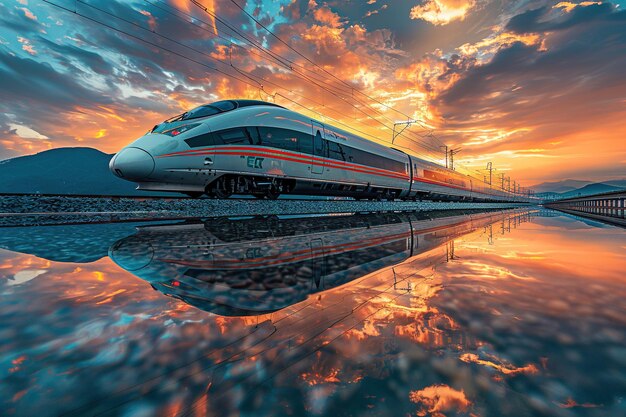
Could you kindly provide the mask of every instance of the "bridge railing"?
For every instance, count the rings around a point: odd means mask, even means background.
[[[577,212],[582,214],[586,214],[590,217],[598,217],[616,219],[619,223],[623,223],[625,218],[626,191],[619,191],[609,193],[586,196],[548,202],[544,204],[547,207],[565,211]]]

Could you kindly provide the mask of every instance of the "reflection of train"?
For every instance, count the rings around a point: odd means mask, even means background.
[[[274,104],[252,100],[227,100],[201,106],[165,121],[120,151],[110,162],[110,169],[117,176],[138,183],[141,190],[182,192],[192,196],[199,196],[204,193],[221,198],[226,198],[233,194],[251,194],[259,198],[275,198],[284,193],[307,195],[345,196],[372,199],[394,199],[439,198],[508,201],[529,201],[524,196],[502,190],[402,151],[384,146],[329,125],[324,124]]]
[[[308,295],[340,286],[364,275],[398,263],[439,246],[454,238],[501,218],[502,213],[487,213],[428,218],[424,213],[387,213],[383,214],[361,214],[321,217],[293,217],[289,218],[259,217],[236,219],[220,219],[141,227],[138,233],[117,241],[110,249],[109,255],[118,265],[149,282],[155,289],[205,310],[224,315],[254,315],[278,310],[306,299]]]

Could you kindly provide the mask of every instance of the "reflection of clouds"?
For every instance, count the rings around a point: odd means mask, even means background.
[[[470,353],[465,353],[460,356],[461,361],[469,363],[474,363],[492,368],[506,375],[515,375],[520,373],[533,374],[538,373],[538,368],[533,364],[529,364],[525,366],[518,367],[504,362],[492,355],[488,355],[491,360],[481,359],[478,354]]]
[[[505,266],[497,266],[479,262],[477,261],[463,261],[463,268],[458,268],[454,276],[462,276],[471,275],[474,279],[495,280],[509,279],[510,278],[522,280],[533,280],[533,278],[531,277],[519,275],[514,272]]]
[[[621,250],[623,231],[587,229],[580,251],[566,244],[570,229],[552,229],[544,235],[533,223],[526,223],[491,245],[481,228],[455,240],[456,258],[446,263],[446,244],[392,267],[374,272],[270,314],[246,317],[226,317],[209,314],[152,290],[149,284],[115,267],[109,259],[86,264],[46,263],[33,257],[3,253],[0,272],[12,275],[21,270],[46,269],[51,272],[11,289],[0,309],[0,334],[5,342],[0,350],[0,372],[4,378],[0,405],[24,415],[36,415],[43,407],[49,415],[68,412],[67,405],[85,405],[90,412],[165,414],[178,412],[204,415],[218,410],[224,415],[235,415],[252,408],[257,415],[297,412],[336,415],[338,410],[349,408],[354,414],[411,415],[555,415],[589,407],[590,416],[620,415],[616,399],[623,390],[625,329],[624,302],[626,291],[621,274],[626,264]],[[585,258],[589,250],[600,251],[610,265]],[[538,254],[546,254],[546,260],[531,259]],[[26,299],[38,301],[30,303],[15,302]],[[51,402],[63,396],[67,402]]]
[[[434,417],[445,417],[444,412],[465,412],[471,403],[467,398],[463,390],[456,390],[446,385],[432,385],[420,390],[411,391],[409,395],[410,401],[418,404],[420,407],[417,412],[418,416],[432,415]]]
[[[8,279],[7,284],[11,286],[12,285],[19,285],[29,281],[37,277],[42,274],[48,271],[44,269],[38,269],[36,270],[22,270],[15,273],[13,277]]]

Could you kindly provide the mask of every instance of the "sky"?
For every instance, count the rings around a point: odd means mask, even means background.
[[[280,0],[108,0],[5,0],[0,3],[0,160],[59,147],[87,146],[112,154],[165,119],[211,101],[235,98],[250,98],[268,100],[379,142],[410,150],[432,160],[445,161],[442,145],[461,150],[454,158],[458,169],[481,178],[489,161],[494,165],[494,178],[503,173],[525,185],[571,178],[595,181],[626,178],[626,10],[616,2],[575,2],[454,0],[364,1]],[[403,133],[394,138],[394,122],[414,120],[410,125],[395,125]]]

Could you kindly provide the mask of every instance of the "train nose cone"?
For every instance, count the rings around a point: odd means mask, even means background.
[[[155,163],[153,158],[149,153],[142,149],[133,147],[123,149],[112,158],[109,165],[110,170],[117,176],[129,180],[139,180],[147,178],[153,171],[155,167]]]

